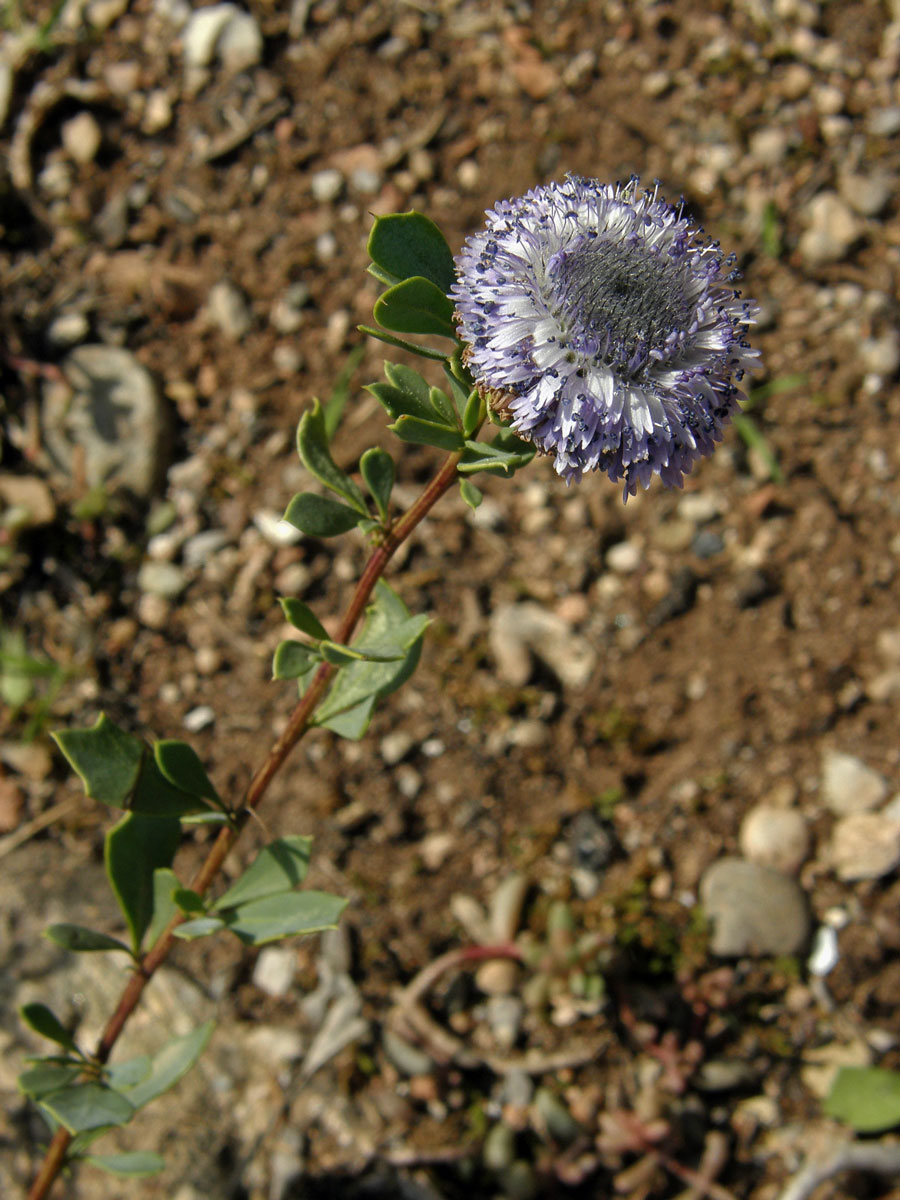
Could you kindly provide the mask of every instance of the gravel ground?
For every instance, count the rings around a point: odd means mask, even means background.
[[[361,386],[380,375],[383,349],[358,335],[377,291],[363,273],[370,214],[417,208],[439,222],[455,250],[497,200],[564,175],[656,179],[731,251],[762,310],[750,420],[674,494],[655,486],[626,505],[604,477],[567,489],[542,461],[508,482],[492,480],[475,515],[450,495],[400,556],[392,577],[411,609],[433,616],[420,671],[382,710],[359,745],[316,732],[297,751],[262,812],[267,834],[315,835],[313,883],[351,898],[341,934],[254,952],[223,941],[179,948],[128,1036],[141,1049],[216,1015],[219,1028],[199,1068],[122,1135],[121,1144],[160,1150],[169,1163],[159,1178],[121,1185],[86,1167],[58,1193],[84,1200],[112,1197],[531,1196],[775,1200],[798,1169],[852,1136],[821,1109],[838,1064],[900,1065],[900,747],[898,743],[900,500],[898,277],[900,270],[900,9],[896,1],[739,0],[723,3],[250,2],[209,8],[179,0],[70,0],[47,33],[50,0],[8,6],[0,58],[0,412],[0,631],[6,653],[27,652],[56,669],[18,697],[4,674],[0,783],[0,1192],[16,1196],[38,1161],[43,1126],[17,1095],[14,1078],[36,1045],[13,1015],[23,1001],[50,1001],[89,1044],[122,982],[116,965],[68,958],[37,935],[59,918],[119,931],[101,867],[108,813],[82,797],[53,752],[47,730],[91,722],[102,709],[132,731],[191,739],[222,792],[241,788],[286,717],[291,688],[269,681],[270,654],[285,632],[276,596],[300,595],[333,623],[364,558],[362,543],[285,540],[278,518],[303,479],[292,447],[296,420],[313,395],[327,396],[352,352],[351,402],[335,453],[352,470],[366,445],[391,445],[380,408]],[[500,959],[476,967],[465,948],[515,935],[544,948],[547,977]],[[559,904],[592,943],[583,972],[606,986],[595,996],[559,965]],[[409,447],[400,457],[399,495],[411,500],[436,466],[432,452]],[[860,1171],[827,1185],[834,1200],[898,1194]],[[181,851],[185,873],[203,847]]]

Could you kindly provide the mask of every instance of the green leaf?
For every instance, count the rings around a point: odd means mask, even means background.
[[[347,901],[331,894],[312,890],[296,892],[282,892],[240,905],[227,918],[228,928],[247,944],[258,945],[287,936],[312,933],[335,927]]]
[[[462,417],[463,435],[469,440],[483,423],[485,406],[480,394],[477,389],[473,389],[468,395]]]
[[[281,598],[280,603],[286,618],[292,626],[316,640],[328,638],[328,633],[308,605],[295,598]]]
[[[120,1091],[124,1088],[131,1088],[148,1077],[151,1069],[151,1058],[147,1055],[141,1055],[125,1062],[112,1064],[105,1068],[105,1082],[115,1090]]]
[[[339,667],[343,667],[363,660],[363,656],[348,647],[330,642],[322,642],[321,647],[323,659],[332,665]]]
[[[416,444],[429,445],[452,452],[462,450],[465,444],[463,437],[459,432],[444,425],[407,416],[402,416],[388,427],[404,441]]]
[[[396,662],[405,658],[405,649],[392,642],[381,642],[367,646],[357,645],[350,647],[331,642],[323,642],[321,647],[325,660],[339,668],[362,662]]]
[[[487,471],[510,476],[518,469],[528,464],[536,454],[535,446],[518,438],[508,430],[500,429],[492,443],[467,440],[465,444],[465,451],[458,468],[461,473],[468,474]]]
[[[395,479],[395,464],[390,454],[379,447],[372,447],[363,454],[360,460],[360,472],[374,500],[382,520],[387,521],[389,502]]]
[[[17,1081],[20,1091],[34,1100],[39,1100],[43,1095],[73,1084],[83,1072],[83,1066],[78,1064],[58,1064],[42,1063],[20,1074]]]
[[[102,713],[93,727],[88,728],[54,732],[52,736],[70,764],[82,781],[86,795],[110,806],[125,808],[136,786],[147,749],[141,739],[120,729]]]
[[[359,512],[341,503],[313,493],[299,493],[292,498],[284,515],[284,519],[308,536],[323,538],[333,537],[347,532],[358,524],[361,518]]]
[[[154,915],[155,871],[159,868],[170,867],[181,840],[181,826],[177,819],[148,817],[133,812],[127,814],[110,830],[105,839],[104,857],[107,875],[129,928],[134,953],[139,954],[142,939]]]
[[[91,930],[82,926],[66,923],[57,923],[44,930],[44,936],[57,945],[65,949],[76,952],[89,952],[119,950],[129,954],[131,953],[127,946],[119,940],[108,935]]]
[[[165,739],[155,742],[153,749],[156,764],[164,778],[176,788],[190,795],[202,797],[217,807],[222,807],[222,803],[197,754],[188,743],[173,739]]]
[[[422,615],[412,617],[400,598],[382,579],[376,585],[373,602],[367,610],[365,622],[352,646],[375,648],[399,648],[404,654],[403,660],[383,662],[366,661],[349,664],[340,670],[330,690],[314,714],[314,723],[326,727],[343,736],[357,738],[365,731],[376,701],[396,690],[412,673],[419,661],[423,635],[429,619]]]
[[[183,922],[174,931],[174,936],[185,941],[190,941],[211,935],[225,928],[225,922],[217,917],[205,916]]]
[[[356,327],[362,332],[386,344],[430,360],[445,361],[448,353],[439,349],[406,341],[387,332],[363,324]]]
[[[172,898],[180,911],[188,915],[206,912],[206,906],[202,897],[196,892],[190,889],[178,887],[175,891]]]
[[[310,859],[312,838],[296,835],[290,835],[281,838],[262,848],[245,872],[212,906],[211,911],[218,911],[226,907],[231,907],[296,887],[305,879]]]
[[[297,679],[313,670],[321,660],[319,653],[310,646],[295,640],[287,640],[280,643],[276,649],[273,662],[273,678],[278,679]]]
[[[325,486],[339,495],[361,515],[369,515],[362,491],[354,481],[335,464],[331,456],[325,418],[319,401],[315,400],[311,409],[305,412],[298,425],[297,446],[300,459],[313,476]]]
[[[900,1125],[900,1072],[880,1068],[842,1067],[837,1073],[829,1095],[824,1104],[824,1110],[827,1115],[844,1122],[860,1133],[878,1133]]]
[[[197,1060],[205,1048],[212,1034],[215,1024],[214,1020],[209,1020],[187,1034],[170,1040],[152,1057],[148,1076],[134,1086],[121,1090],[135,1109],[141,1108],[176,1084]]]
[[[434,421],[438,420],[438,415],[427,401],[423,403],[413,394],[390,384],[380,383],[367,385],[367,390],[376,397],[391,417],[395,418],[406,415],[429,421]]]
[[[117,1176],[129,1178],[143,1178],[157,1173],[165,1167],[165,1160],[160,1155],[150,1151],[134,1151],[103,1155],[85,1155],[79,1160],[99,1168]]]
[[[181,885],[177,877],[169,867],[160,867],[153,870],[152,885],[152,917],[146,931],[146,944],[151,948],[178,911],[174,898],[174,893]]]
[[[385,328],[398,333],[436,335],[456,341],[456,331],[453,322],[453,304],[431,281],[421,277],[412,277],[391,287],[376,300],[373,312],[376,321]]]
[[[126,1125],[134,1114],[135,1108],[123,1095],[99,1083],[87,1082],[68,1086],[47,1094],[41,1098],[40,1106],[48,1112],[72,1134],[104,1127]]]
[[[429,394],[432,405],[449,428],[461,428],[457,412],[449,398],[442,390],[436,387],[430,387]]]
[[[464,478],[460,480],[460,491],[463,499],[468,506],[474,510],[481,504],[483,497],[483,493],[467,479]]]
[[[34,1002],[20,1006],[19,1013],[24,1023],[41,1036],[60,1045],[69,1051],[80,1055],[77,1045],[72,1037],[52,1011],[45,1004]]]
[[[368,239],[367,250],[372,261],[391,277],[402,280],[421,275],[435,284],[442,294],[448,293],[455,280],[455,271],[453,257],[445,238],[436,224],[424,215],[412,211],[404,214],[392,214],[376,218]]]
[[[145,753],[141,770],[134,790],[127,802],[127,809],[142,816],[165,820],[187,816],[198,811],[208,810],[209,802],[201,796],[184,791],[172,784],[162,773],[149,749],[145,747]]]

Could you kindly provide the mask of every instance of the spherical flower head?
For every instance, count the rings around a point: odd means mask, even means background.
[[[512,428],[553,457],[556,470],[568,481],[579,481],[584,472],[601,468],[614,482],[623,479],[625,499],[658,474],[665,486],[680,486],[697,459],[712,452],[737,404],[737,383],[759,355],[745,340],[758,308],[735,291],[732,265],[687,217],[652,191],[640,191],[636,177],[623,186],[570,177],[499,204],[487,214],[487,227],[467,240],[456,260],[458,281],[451,291],[467,363],[482,394],[512,418]]]

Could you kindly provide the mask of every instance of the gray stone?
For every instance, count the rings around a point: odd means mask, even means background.
[[[895,189],[895,184],[891,176],[886,173],[874,173],[870,175],[854,174],[844,175],[840,180],[840,193],[854,211],[863,217],[875,217],[885,209]]]
[[[187,575],[183,568],[175,564],[163,561],[147,560],[140,567],[137,580],[138,586],[142,592],[168,599],[175,599],[184,589],[188,581]]]
[[[83,312],[76,310],[61,313],[53,319],[47,330],[48,340],[58,347],[71,347],[82,341],[88,334],[90,327],[87,317]]]
[[[292,986],[296,971],[297,963],[296,951],[287,947],[279,946],[267,946],[261,950],[254,966],[252,981],[256,986],[269,995],[279,997],[287,995]]]
[[[891,137],[900,132],[900,104],[885,108],[872,110],[869,114],[867,123],[869,132],[877,136]]]
[[[71,476],[82,476],[89,486],[105,486],[109,491],[124,488],[141,497],[149,497],[162,481],[170,449],[170,412],[149,372],[125,349],[98,344],[77,346],[64,360],[62,368],[66,382],[50,381],[44,386],[42,412],[45,443],[55,464]]]
[[[883,777],[855,756],[831,750],[825,753],[823,761],[821,791],[823,800],[829,810],[840,816],[872,810],[884,801],[888,793],[888,783]]]
[[[710,947],[713,953],[725,957],[780,955],[796,954],[802,949],[809,935],[809,916],[807,902],[803,892],[794,880],[769,868],[733,857],[725,857],[714,862],[704,873],[699,886],[700,900],[713,926]]]
[[[215,57],[229,72],[236,72],[254,65],[260,61],[263,47],[262,36],[253,17],[233,3],[221,3],[193,12],[182,33],[182,47],[186,69],[195,70],[209,66]]]
[[[499,606],[492,614],[490,626],[490,643],[500,677],[512,686],[523,686],[532,674],[531,652],[535,654],[543,663],[565,686],[580,688],[588,682],[596,662],[596,651],[585,639],[574,634],[565,620],[536,603],[527,601],[519,604]]]

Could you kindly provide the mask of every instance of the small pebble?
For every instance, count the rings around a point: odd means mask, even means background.
[[[147,560],[140,567],[137,580],[138,586],[142,592],[152,594],[169,600],[177,598],[187,585],[188,577],[183,568],[170,562]]]
[[[382,759],[386,764],[392,766],[401,762],[415,745],[415,738],[406,730],[395,730],[385,735],[380,742],[380,751]]]
[[[92,162],[98,153],[102,139],[102,133],[99,125],[93,115],[85,110],[64,122],[61,131],[62,143],[70,158],[82,165]]]
[[[606,552],[605,561],[610,570],[618,574],[631,574],[640,567],[642,560],[642,548],[636,541],[624,541],[614,545]]]
[[[248,332],[252,319],[249,307],[243,293],[232,282],[223,279],[212,286],[208,294],[206,304],[206,312],[209,322],[230,340],[237,341]]]
[[[801,256],[808,267],[814,268],[842,260],[860,235],[859,222],[845,202],[835,192],[824,192],[814,196],[807,206],[804,215],[807,228],[801,236],[798,245]]]
[[[55,346],[62,348],[68,348],[84,340],[88,335],[90,328],[87,316],[81,311],[70,311],[58,315],[51,323],[47,330],[48,340]]]
[[[287,995],[293,984],[297,966],[296,950],[279,946],[265,946],[261,950],[254,966],[252,977],[253,984],[269,995],[278,997]]]
[[[872,810],[882,803],[888,795],[888,783],[883,777],[855,756],[829,749],[823,757],[821,791],[823,801],[830,811],[840,816]]]
[[[832,831],[829,857],[838,877],[845,882],[881,878],[891,873],[900,863],[900,821],[885,817],[883,813],[865,812],[853,812],[837,821]]]
[[[776,807],[765,803],[754,806],[746,816],[740,830],[739,841],[741,852],[749,860],[788,874],[794,874],[805,860],[809,852],[809,835],[804,817],[794,809]]]
[[[331,203],[339,197],[344,187],[344,178],[341,172],[335,168],[326,168],[314,173],[310,179],[310,187],[314,197],[319,203]]]
[[[189,711],[183,718],[183,726],[190,732],[198,733],[215,723],[215,712],[210,705],[201,705]]]

